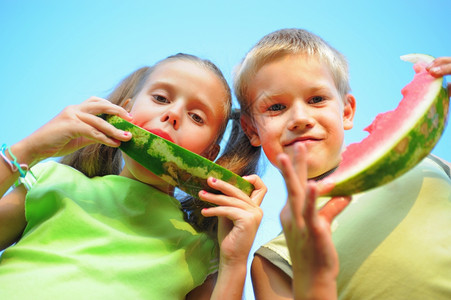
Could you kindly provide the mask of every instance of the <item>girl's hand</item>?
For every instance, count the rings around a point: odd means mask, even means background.
[[[112,114],[117,115],[127,120],[133,119],[124,108],[113,104],[107,100],[95,97],[92,97],[80,104],[66,107],[62,112],[31,135],[14,146],[18,148],[13,152],[22,154],[21,162],[29,164],[34,164],[41,160],[49,157],[66,155],[90,144],[99,143],[114,147],[118,147],[121,141],[128,141],[131,137],[131,133],[119,130],[104,120],[98,117],[99,114]],[[25,151],[28,155],[24,154]]]
[[[206,217],[218,217],[218,239],[220,246],[222,263],[236,262],[247,262],[248,255],[263,215],[260,205],[267,190],[261,179],[256,175],[252,175],[242,177],[253,184],[255,188],[251,195],[247,196],[244,192],[233,186],[221,180],[213,178],[208,179],[208,185],[223,194],[215,194],[202,191],[198,194],[202,200],[218,206],[206,208],[202,210],[202,215]]]
[[[279,154],[279,167],[285,180],[288,194],[287,203],[279,214],[292,261],[293,273],[293,291],[295,299],[303,299],[314,295],[321,299],[336,299],[336,279],[339,269],[338,256],[332,240],[330,225],[334,217],[344,209],[350,201],[350,197],[343,198],[339,197],[333,198],[318,212],[315,206],[318,190],[315,182],[309,181],[307,177],[306,150],[305,145],[295,145],[295,155],[293,163],[286,154]]]
[[[242,177],[254,185],[255,189],[249,196],[237,188],[223,181],[213,178],[208,179],[208,185],[224,194],[215,194],[204,191],[199,192],[199,197],[204,201],[217,205],[218,206],[206,208],[202,210],[202,215],[206,217],[218,217],[218,240],[220,247],[220,261],[218,279],[211,299],[241,299],[243,291],[247,270],[247,262],[250,251],[263,215],[260,205],[267,190],[261,179],[256,175]]]
[[[436,77],[442,77],[447,75],[451,75],[451,57],[439,57],[434,60],[426,69],[428,70],[430,74]],[[448,91],[451,96],[451,83],[448,83]]]

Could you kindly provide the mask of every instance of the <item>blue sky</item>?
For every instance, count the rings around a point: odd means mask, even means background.
[[[258,39],[270,32],[281,28],[294,27],[305,28],[319,35],[348,57],[350,66],[351,86],[357,101],[357,112],[354,129],[346,133],[346,143],[357,142],[367,135],[362,131],[378,113],[394,109],[402,98],[399,90],[413,78],[413,70],[410,64],[399,60],[400,55],[417,52],[438,56],[451,56],[451,0],[321,1],[265,1],[128,1],[16,1],[0,0],[0,64],[1,118],[0,142],[10,145],[25,137],[49,120],[68,105],[79,103],[91,96],[105,96],[118,81],[136,68],[151,64],[171,54],[186,52],[210,59],[220,67],[230,82],[233,68]],[[253,249],[280,231],[278,214],[285,201],[285,190],[279,174],[269,165],[263,178],[268,185],[269,193],[262,206],[266,213]],[[451,131],[447,128],[433,152],[451,162]],[[246,299],[253,299],[249,282],[246,288]]]

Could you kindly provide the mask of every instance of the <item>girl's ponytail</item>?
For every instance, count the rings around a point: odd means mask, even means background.
[[[239,119],[239,113],[235,112],[232,114],[237,114],[237,117],[232,118],[232,126],[230,135],[222,155],[217,159],[216,163],[233,172],[241,176],[243,176],[257,173],[259,158],[260,160],[261,147],[255,147],[251,145],[248,138],[241,127]]]

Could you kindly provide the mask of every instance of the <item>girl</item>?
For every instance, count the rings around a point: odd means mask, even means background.
[[[0,249],[6,248],[0,260],[0,298],[17,299],[85,298],[110,299],[241,299],[245,279],[247,258],[262,216],[260,204],[267,189],[256,174],[244,177],[256,187],[250,197],[229,184],[213,178],[208,179],[209,185],[223,194],[214,194],[202,191],[198,194],[201,200],[217,205],[207,208],[193,199],[184,200],[183,206],[173,197],[174,188],[124,154],[124,168],[117,146],[132,138],[131,134],[117,129],[96,115],[103,114],[114,114],[173,141],[179,145],[212,160],[216,158],[231,109],[231,92],[222,74],[211,62],[190,55],[179,54],[167,58],[150,67],[139,69],[122,81],[107,100],[93,97],[78,105],[68,107],[52,120],[34,133],[11,147],[2,146],[0,169],[0,185],[2,196],[30,166],[37,181],[27,190],[21,184],[0,200]],[[218,162],[241,175],[246,175],[255,171],[259,150],[246,143],[245,135],[238,139],[232,138]],[[66,155],[61,164],[53,161],[36,164],[45,158]],[[216,232],[215,219],[218,219],[217,239],[211,236]],[[30,179],[30,171],[24,179]]]

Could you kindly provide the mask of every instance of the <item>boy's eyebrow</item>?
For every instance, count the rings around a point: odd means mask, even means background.
[[[251,100],[251,104],[256,102],[262,99],[269,99],[271,98],[268,92],[264,91],[263,91],[253,99]],[[271,95],[271,96],[278,95],[280,94],[273,94],[275,95]]]
[[[328,92],[330,91],[330,87],[329,87],[325,85],[317,85],[319,86],[314,86],[310,88],[310,92],[314,93],[317,92],[321,92],[323,91]]]

